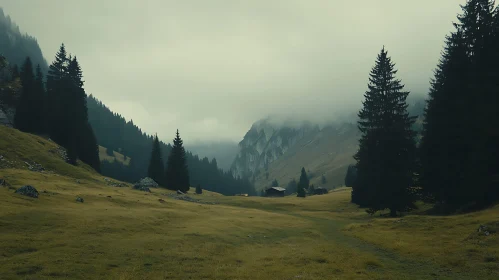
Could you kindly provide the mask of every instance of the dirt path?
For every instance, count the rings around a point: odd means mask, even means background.
[[[376,256],[383,265],[382,267],[372,267],[372,269],[377,271],[382,274],[384,270],[389,270],[398,271],[404,274],[405,279],[447,279],[451,280],[466,279],[476,279],[477,275],[471,275],[467,273],[462,273],[444,268],[428,260],[416,259],[403,256],[393,251],[378,247],[374,245],[354,237],[348,235],[343,232],[343,228],[353,222],[349,220],[338,219],[336,220],[306,216],[293,213],[282,213],[309,220],[314,222],[324,235],[326,239],[349,247],[361,251],[368,252]]]

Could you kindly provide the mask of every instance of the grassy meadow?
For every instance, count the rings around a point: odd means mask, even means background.
[[[102,146],[99,146],[99,157],[101,160],[102,161],[104,160],[112,163],[116,160],[121,163],[125,165],[127,165],[130,163],[130,159],[131,158],[127,157],[126,161],[124,155],[115,151],[113,151],[113,156],[109,156],[106,152],[106,148]]]
[[[53,151],[56,145],[41,138],[1,127],[0,154],[3,158],[0,174],[11,186],[0,188],[0,279],[262,279],[499,279],[499,232],[488,236],[477,234],[478,225],[499,222],[499,207],[473,213],[453,216],[430,216],[421,214],[428,206],[422,205],[420,210],[400,218],[369,217],[363,210],[349,203],[350,190],[345,188],[333,191],[326,195],[301,198],[228,197],[205,191],[202,195],[188,194],[201,203],[173,199],[167,190],[153,188],[152,193],[139,192],[130,188],[109,186],[102,176],[91,171],[83,165],[79,167],[67,166]],[[35,199],[15,194],[14,189],[27,184],[33,185],[40,193],[39,199]],[[47,169],[43,173],[27,170],[23,161],[32,160],[42,164]],[[85,199],[84,203],[75,202],[77,195]]]

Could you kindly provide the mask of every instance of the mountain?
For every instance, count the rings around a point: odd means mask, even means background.
[[[206,157],[210,159],[216,158],[218,165],[218,167],[226,171],[230,170],[231,165],[237,155],[239,150],[237,142],[223,141],[219,142],[197,143],[194,144],[186,145],[186,149],[190,151],[193,154],[197,155],[201,158]]]
[[[20,28],[11,19],[8,15],[5,15],[3,10],[0,6],[0,54],[6,57],[11,65],[22,65],[28,55],[31,59],[34,65],[39,64],[43,72],[47,73],[48,69],[48,65],[42,54],[42,52],[35,37],[29,36],[31,35],[21,33]]]
[[[330,188],[335,188],[343,185],[348,166],[355,163],[353,156],[357,151],[360,134],[356,124],[356,116],[351,116],[349,121],[338,121],[322,126],[308,122],[277,121],[269,117],[254,123],[239,144],[239,151],[230,169],[235,175],[250,178],[254,181],[255,189],[260,190],[268,187],[277,179],[279,186],[286,187],[293,179],[298,180],[301,168],[305,167],[312,185]],[[408,101],[410,115],[418,117],[413,129],[420,134],[422,127],[423,113],[425,104],[423,95],[414,94]]]
[[[354,164],[353,154],[356,152],[358,139],[360,135],[355,124],[351,123],[335,123],[322,127],[304,121],[301,125],[291,124],[277,124],[269,118],[255,122],[239,144],[239,152],[231,167],[232,172],[240,176],[249,176],[254,180],[256,189],[263,189],[269,186],[273,180],[277,180],[280,186],[285,187],[291,180],[299,178],[301,168],[305,167],[313,184],[331,188],[342,185],[349,164]],[[324,175],[327,183],[322,183],[322,175]]]

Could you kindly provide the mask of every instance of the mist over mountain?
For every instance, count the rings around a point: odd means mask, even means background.
[[[40,65],[42,71],[46,73],[48,69],[48,65],[42,54],[42,52],[36,38],[25,33],[22,33],[18,25],[7,15],[6,15],[3,10],[0,6],[0,54],[6,57],[10,64],[20,66],[25,61],[26,57],[30,57],[34,65]]]
[[[206,157],[210,159],[216,158],[218,167],[226,171],[230,170],[230,167],[238,152],[238,143],[230,141],[222,141],[212,142],[206,141],[208,142],[199,142],[191,144],[187,144],[186,149],[190,151],[192,154],[197,155],[201,158]]]

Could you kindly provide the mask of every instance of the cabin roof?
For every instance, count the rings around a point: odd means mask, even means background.
[[[281,187],[272,187],[269,189],[273,189],[279,191],[286,191],[286,189]]]

